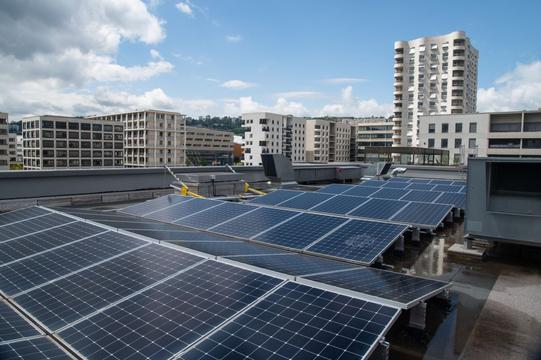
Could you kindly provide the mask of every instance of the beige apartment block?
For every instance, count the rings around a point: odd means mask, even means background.
[[[450,162],[454,164],[467,164],[468,157],[541,157],[541,110],[535,111],[522,111],[443,115],[421,116],[420,121],[420,132],[419,137],[421,146],[449,150]]]
[[[421,146],[419,139],[419,117],[425,115],[474,113],[476,109],[478,50],[473,47],[470,40],[462,30],[445,35],[420,38],[408,41],[399,41],[394,43],[394,113],[393,146]]]
[[[98,167],[123,167],[123,141],[124,131],[123,124],[107,120],[91,119],[80,117],[71,117],[46,115],[22,118],[23,140],[23,169],[30,170],[65,168]]]
[[[304,141],[305,133],[305,119],[291,116],[265,112],[259,112],[257,113],[247,113],[242,115],[243,122],[242,126],[245,130],[244,158],[242,162],[246,166],[258,166],[262,165],[261,154],[284,154],[293,162],[305,162],[305,145]]]
[[[0,111],[0,170],[9,170],[9,146],[8,141],[9,143],[8,126],[9,128],[8,121],[8,114]]]
[[[15,133],[9,133],[8,136],[8,147],[9,165],[17,163],[17,134]]]
[[[124,125],[124,165],[127,167],[152,167],[168,165],[169,166],[184,166],[186,162],[185,120],[185,116],[177,112],[159,110],[147,109],[145,110],[89,117],[95,119],[122,122]]]
[[[305,142],[306,162],[317,162],[326,163],[330,161],[330,144],[331,122],[327,120],[319,119],[310,119],[306,121]]]
[[[234,134],[231,132],[217,130],[198,127],[194,127],[186,126],[186,145],[187,161],[189,165],[219,165],[227,163],[231,165],[232,161],[233,142]]]

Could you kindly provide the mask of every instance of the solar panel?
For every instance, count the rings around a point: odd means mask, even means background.
[[[176,204],[168,208],[157,211],[144,217],[165,222],[173,222],[178,220],[182,218],[193,214],[196,212],[204,210],[210,208],[210,207],[219,205],[224,202],[213,200],[193,198],[192,200]]]
[[[216,256],[248,255],[278,254],[286,253],[286,251],[264,246],[260,246],[251,243],[240,241],[231,242],[217,241],[205,241],[203,242],[199,241],[191,242],[173,242],[176,244],[195,250]]]
[[[380,339],[398,316],[400,310],[293,283],[287,283],[240,316],[181,356],[183,360],[256,359],[364,359],[368,357]]]
[[[327,193],[332,194],[339,194],[344,192],[352,188],[355,185],[341,184],[331,184],[317,190],[317,192]]]
[[[228,237],[196,231],[174,230],[129,230],[132,232],[145,236],[158,240],[163,241],[172,241],[176,240],[189,241],[230,241],[234,239]]]
[[[392,301],[397,303],[404,308],[408,308],[416,303],[436,294],[442,291],[450,285],[444,282],[428,279],[387,271],[371,268],[358,268],[353,270],[334,273],[321,274],[306,277],[307,279],[354,291]]]
[[[365,180],[367,181],[362,181],[362,182],[357,185],[359,186],[378,187],[381,187],[387,182],[383,180]]]
[[[17,293],[45,283],[98,262],[149,243],[145,241],[115,233],[110,232],[89,238],[79,243],[69,244],[61,248],[18,261],[0,268],[0,290],[9,295]]]
[[[433,202],[443,204],[450,204],[459,209],[465,209],[466,205],[466,198],[465,194],[461,193],[445,192]]]
[[[296,196],[300,195],[301,192],[297,191],[280,190],[276,190],[267,194],[263,196],[258,197],[252,200],[248,201],[248,203],[257,204],[275,205],[279,203],[287,200]]]
[[[247,239],[284,221],[300,213],[297,212],[279,209],[267,208],[260,208],[258,210],[245,214],[240,217],[209,229],[213,232],[215,232]]]
[[[410,178],[404,177],[392,177],[387,181],[398,182],[409,182],[410,180]]]
[[[45,230],[37,234],[29,235],[10,241],[4,242],[0,247],[0,266],[13,261],[24,258],[31,255],[45,251],[106,231],[106,230],[86,223],[76,222],[49,230]]]
[[[71,222],[74,222],[74,220],[65,216],[54,213],[35,218],[31,218],[16,223],[4,225],[5,226],[0,227],[0,242],[20,237],[48,229]]]
[[[203,259],[198,257],[155,244],[147,246],[94,266],[83,271],[66,277],[21,295],[15,297],[16,302],[23,308],[53,331],[82,318],[116,301],[120,300],[181,270]]]
[[[407,226],[395,224],[372,221],[356,220],[351,220],[343,226],[308,248],[306,251],[336,258],[344,259],[364,264],[371,264],[406,230]]]
[[[404,196],[401,200],[408,201],[426,202],[430,203],[432,202],[441,195],[441,192],[431,191],[415,190],[411,190],[408,194]]]
[[[410,181],[410,183],[427,184],[431,182],[432,181],[431,179],[415,178],[411,178]]]
[[[95,359],[139,359],[143,358],[168,359],[221,324],[279,284],[281,280],[224,264],[206,262],[199,265],[126,300],[60,332],[59,336],[86,358]]]
[[[356,186],[343,193],[342,195],[358,196],[362,196],[364,197],[369,196],[374,193],[378,191],[379,189],[378,187],[358,186]]]
[[[452,206],[448,205],[413,202],[411,202],[390,220],[403,222],[411,224],[431,227],[435,227],[439,225],[451,210]]]
[[[295,249],[302,249],[337,227],[348,220],[344,218],[304,213],[280,225],[260,234],[253,239],[263,242]]]
[[[465,186],[458,192],[461,193],[466,194],[467,187]]]
[[[429,191],[433,189],[436,185],[424,183],[410,183],[407,187],[407,189],[416,190],[422,190]]]
[[[11,307],[7,303],[0,299],[0,343],[3,342],[12,340],[22,338],[40,335],[40,332],[29,323]]]
[[[309,209],[324,201],[329,199],[335,195],[315,192],[307,192],[292,199],[286,201],[279,204],[280,207],[285,207],[297,209]]]
[[[328,200],[313,208],[311,210],[322,212],[340,214],[345,214],[356,208],[365,202],[370,198],[357,196],[338,195],[333,198]]]
[[[73,358],[67,354],[47,337],[41,337],[34,339],[0,344],[0,358],[3,360],[17,360],[21,359],[30,360],[72,360]]]
[[[175,222],[175,223],[200,229],[206,229],[245,213],[257,209],[257,207],[242,204],[227,202],[225,202],[217,206],[190,216],[184,218]]]
[[[193,199],[194,198],[189,197],[185,197],[178,195],[169,195],[150,200],[119,210],[120,212],[129,214],[138,215],[144,215],[153,211],[159,210],[171,205]]]
[[[355,268],[354,266],[346,263],[318,257],[291,253],[286,254],[265,256],[236,256],[229,258],[232,260],[258,267],[282,273],[296,276],[319,273],[341,271]]]
[[[385,184],[382,185],[383,188],[391,188],[402,189],[406,188],[409,184],[410,183],[404,182],[398,182],[386,181]]]
[[[0,226],[1,226],[18,221],[25,220],[32,217],[41,216],[51,212],[50,211],[37,207],[28,208],[12,211],[5,213],[0,214]]]
[[[348,214],[349,215],[368,218],[379,219],[389,219],[407,204],[407,202],[397,201],[399,200],[379,199],[370,199],[370,200],[355,210]]]
[[[452,185],[436,185],[433,190],[437,191],[448,192],[459,192],[462,188],[462,186]]]
[[[374,198],[389,199],[398,200],[408,193],[411,190],[403,189],[383,188],[378,191],[372,194],[370,197]]]
[[[448,180],[432,179],[430,182],[430,184],[439,185],[450,185],[454,182],[452,180]]]

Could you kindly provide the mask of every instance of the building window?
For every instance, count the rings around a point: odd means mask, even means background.
[[[442,123],[441,126],[441,130],[442,128],[441,132],[444,133],[448,133],[449,129],[449,127],[448,123]]]
[[[435,123],[431,123],[430,125],[429,123],[428,129],[428,133],[435,133]]]
[[[477,131],[477,123],[475,122],[473,122],[469,124],[469,132],[472,133],[476,133]]]
[[[462,131],[462,123],[456,123],[455,126],[455,133],[461,133]]]
[[[456,139],[455,139],[454,143],[454,147],[456,148],[460,148],[462,144],[462,140],[461,142],[462,139],[458,138]]]
[[[448,139],[441,139],[441,146],[439,147],[443,148],[447,148],[448,146]]]
[[[468,145],[470,149],[471,148],[475,148],[477,147],[476,143],[476,139],[474,138],[470,138],[469,141]]]
[[[428,147],[430,148],[434,148],[435,144],[435,140],[433,139],[428,139]]]

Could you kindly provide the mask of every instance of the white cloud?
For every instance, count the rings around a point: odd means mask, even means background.
[[[236,43],[241,41],[242,39],[243,38],[239,35],[227,35],[225,38],[227,42]]]
[[[339,77],[338,77],[336,78],[330,78],[322,80],[326,83],[333,84],[345,84],[358,83],[367,81],[366,79],[360,78]]]
[[[218,79],[214,78],[206,78],[207,81],[216,83],[220,82]]]
[[[288,91],[290,92],[285,92],[275,93],[274,95],[278,97],[287,99],[294,98],[316,98],[321,96],[322,95],[320,92],[310,91]]]
[[[191,7],[188,2],[179,2],[181,3],[177,3],[176,6],[181,12],[188,15],[193,16],[193,11]]]
[[[340,99],[330,104],[324,105],[317,113],[318,116],[352,116],[357,117],[380,116],[389,116],[392,112],[392,104],[381,104],[376,100],[372,98],[370,99],[360,99],[354,96],[352,86],[348,86],[342,90]]]
[[[486,88],[482,88],[478,89],[477,104],[478,111],[501,111],[524,110],[533,110],[541,107],[541,61],[535,61],[528,64],[518,64],[512,71],[505,74],[499,78],[494,82],[494,86]]]
[[[222,87],[230,89],[244,89],[251,88],[256,86],[256,84],[239,80],[230,80],[221,84]]]
[[[151,58],[156,59],[163,60],[163,58],[160,53],[156,50],[155,49],[151,49],[150,52]]]
[[[303,104],[296,102],[291,102],[283,98],[279,98],[274,105],[268,106],[259,103],[253,100],[251,96],[241,97],[237,100],[229,100],[224,105],[224,113],[231,116],[237,116],[244,113],[255,112],[271,112],[285,114],[290,114],[299,116],[308,115],[309,111]]]

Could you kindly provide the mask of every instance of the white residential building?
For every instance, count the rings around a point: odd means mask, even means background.
[[[17,162],[22,164],[23,160],[23,135],[16,135],[16,160]]]
[[[9,133],[8,136],[8,147],[9,165],[17,163],[17,134],[15,133]]]
[[[305,119],[301,118],[297,118],[290,115],[283,115],[265,112],[247,113],[242,115],[243,122],[242,126],[245,128],[244,158],[242,163],[246,166],[257,166],[262,165],[261,154],[284,154],[293,162],[302,162],[305,160],[304,149]]]
[[[348,120],[348,122],[352,127],[352,145],[355,149],[353,160],[359,161],[364,158],[363,154],[365,147],[390,147],[393,143],[392,134],[393,136],[393,123],[392,119],[382,117],[380,118],[361,118]]]
[[[477,75],[478,51],[471,44],[470,40],[463,31],[458,31],[446,35],[420,38],[409,41],[399,41],[394,43],[394,113],[393,146],[421,146],[418,139],[419,129],[419,117],[423,115],[472,113],[476,111]]]
[[[8,143],[9,139],[8,130],[9,125],[8,124],[8,114],[0,111],[0,170],[9,170],[9,147]]]
[[[23,144],[23,169],[28,170],[63,168],[98,167],[123,167],[123,140],[124,132],[122,123],[107,120],[91,119],[80,117],[71,117],[46,115],[22,118]]]
[[[95,119],[122,122],[125,130],[124,139],[124,165],[127,167],[148,167],[168,165],[169,166],[184,166],[186,161],[185,130],[186,121],[185,116],[180,113],[160,110],[147,109],[145,110],[89,117]]]
[[[535,111],[523,111],[463,114],[436,115],[420,116],[420,146],[449,150],[450,164],[467,164],[468,157],[541,157],[541,110]]]

